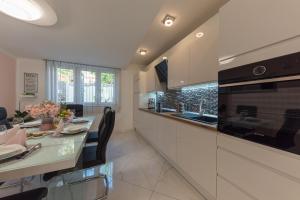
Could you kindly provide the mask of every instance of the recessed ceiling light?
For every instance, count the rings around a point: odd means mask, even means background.
[[[147,54],[147,50],[145,49],[140,49],[139,48],[138,53],[143,56]]]
[[[204,35],[204,33],[202,32],[198,32],[197,34],[196,32],[196,37],[199,38],[203,37]]]
[[[57,17],[53,9],[49,6],[45,0],[38,0],[40,1],[34,0],[0,0],[0,12],[20,20],[30,23],[38,25],[49,26],[55,24],[57,21]]]
[[[175,17],[170,15],[166,15],[162,21],[163,24],[167,27],[171,27],[173,25],[176,18]]]

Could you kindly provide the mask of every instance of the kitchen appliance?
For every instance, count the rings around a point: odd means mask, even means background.
[[[267,60],[234,68],[225,70],[219,72],[218,130],[223,133],[286,151],[300,155],[300,52],[296,53]]]
[[[153,98],[149,98],[148,101],[148,109],[155,109],[155,99]]]
[[[168,79],[168,61],[165,59],[157,65],[156,64],[155,68],[159,81],[162,83],[167,83]]]

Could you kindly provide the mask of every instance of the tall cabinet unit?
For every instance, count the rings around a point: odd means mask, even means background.
[[[285,52],[286,45],[281,46],[280,49],[276,49],[276,44],[291,40],[295,37],[300,37],[300,25],[298,27],[300,15],[299,9],[300,5],[300,0],[275,0],[277,1],[269,0],[253,0],[249,1],[231,0],[220,9],[220,39],[219,56],[221,60],[228,60],[223,63],[235,62],[239,65],[247,64],[253,62],[279,56],[285,54]],[[235,64],[229,64],[223,68],[234,67]],[[268,51],[264,51],[261,49],[268,49]]]

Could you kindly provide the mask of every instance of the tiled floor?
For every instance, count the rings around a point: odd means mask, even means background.
[[[149,145],[139,136],[134,132],[125,133],[114,134],[109,144],[108,153],[108,163],[100,168],[95,168],[77,173],[76,176],[65,176],[66,181],[74,180],[78,177],[86,177],[93,176],[100,171],[107,174],[109,178],[109,193],[108,200],[205,200],[192,186],[188,184],[182,176],[173,168]],[[70,186],[52,187],[62,185],[62,181],[59,177],[50,184],[48,199],[67,200],[67,199],[82,200],[86,200],[95,199],[96,195],[103,194],[103,180],[98,180]]]

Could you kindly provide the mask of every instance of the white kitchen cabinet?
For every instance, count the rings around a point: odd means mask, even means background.
[[[168,88],[176,88],[184,86],[213,81],[217,80],[218,56],[218,44],[219,22],[219,15],[217,14],[206,22],[182,40],[172,48],[168,52]],[[201,31],[204,35],[200,38],[196,37],[196,33],[200,33]]]
[[[169,51],[168,62],[168,88],[175,88],[189,84],[189,73],[190,57],[189,59],[190,51],[189,38],[185,38],[177,44]]]
[[[225,180],[219,177],[217,179],[217,200],[255,200],[240,190],[236,187],[231,184]]]
[[[199,185],[209,193],[212,197],[216,198],[216,180],[217,176],[216,171],[216,159],[217,145],[216,147],[217,139],[217,132],[209,129],[197,127],[190,125],[181,124],[178,128],[177,149],[177,162],[180,168],[188,174]]]
[[[158,143],[157,145],[160,151],[171,160],[174,162],[178,161],[177,160],[177,126],[178,122],[173,120],[168,119],[163,117],[159,117],[157,123],[157,129],[158,127],[157,134]]]
[[[156,90],[155,81],[156,72],[155,71],[154,65],[152,63],[147,67],[146,76],[146,92],[152,92]]]
[[[224,179],[229,180],[233,184],[237,186],[246,193],[251,195],[254,199],[271,200],[299,200],[300,192],[300,185],[299,180],[289,176],[284,175],[283,173],[276,170],[257,163],[241,156],[237,155],[238,151],[234,154],[220,148],[218,150],[218,166],[217,170],[219,176],[224,177]]]
[[[189,78],[189,84],[194,84],[212,81],[217,81],[218,61],[218,48],[219,26],[219,15],[215,15],[202,25],[199,27],[191,34],[192,40],[190,47],[190,55]],[[197,32],[205,34],[200,38],[196,37]]]
[[[299,22],[300,14],[299,10],[300,4],[300,0],[262,0],[253,0],[249,1],[231,0],[220,9],[220,51],[219,56],[222,58],[237,56],[284,40],[300,35],[300,29]]]

